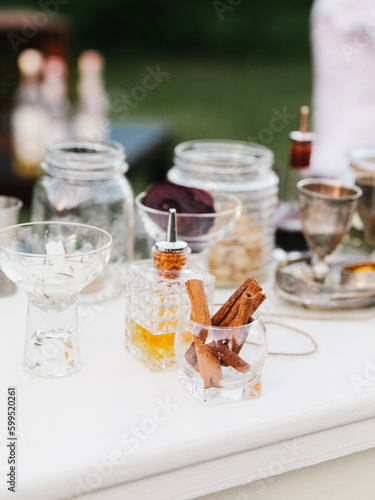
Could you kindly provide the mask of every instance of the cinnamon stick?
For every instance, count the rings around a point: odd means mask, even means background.
[[[233,326],[240,326],[247,325],[249,321],[250,316],[250,312],[252,308],[253,296],[250,292],[246,292],[241,295],[238,312],[233,321]],[[243,336],[237,329],[232,336],[232,349],[235,354],[239,354],[243,345],[246,340],[248,334],[244,332]]]
[[[249,317],[251,317],[256,311],[260,306],[266,298],[266,295],[261,292],[259,292],[254,295],[249,314]]]
[[[247,324],[252,321],[252,316],[255,312],[260,306],[266,298],[266,295],[261,292],[257,292],[253,297],[252,295],[251,298],[249,310],[246,311],[245,306],[246,308],[245,302],[243,305],[243,312],[241,312],[241,318],[239,313],[234,321],[239,325],[243,324]],[[248,336],[249,332],[247,329],[240,340],[234,337],[232,341],[232,348],[235,353],[239,354]],[[241,323],[241,322],[245,316],[245,319],[247,315],[247,319],[245,323]]]
[[[211,321],[209,310],[204,289],[203,282],[199,280],[192,279],[187,281],[185,284],[189,297],[191,305],[191,310],[190,319],[195,322],[210,325]],[[185,354],[185,358],[191,366],[198,370],[196,350],[194,340]],[[207,330],[202,330],[199,335],[204,343],[207,335]]]
[[[252,294],[246,291],[240,298],[238,312],[230,326],[240,326],[245,325],[249,322],[250,312],[252,308],[253,296]]]
[[[220,387],[220,383],[222,376],[220,362],[212,347],[205,343],[208,333],[207,329],[202,328],[196,336],[194,334],[194,341],[195,353],[197,360],[194,367],[199,371],[204,383],[204,388],[216,387]],[[191,320],[202,325],[211,326],[211,319],[203,283],[202,280],[190,279],[185,284],[191,303]]]
[[[240,340],[237,342],[234,335],[231,342],[232,346],[230,348],[226,340],[224,340],[208,344],[212,353],[216,346],[220,360],[220,364],[223,366],[231,366],[237,370],[240,371],[246,364],[238,355],[247,337],[247,333],[242,336]],[[199,371],[199,366],[196,349],[196,342],[194,338],[194,341],[185,353],[185,358],[192,367],[197,371]]]
[[[242,373],[245,373],[250,370],[251,366],[245,361],[220,341],[217,344],[216,348],[220,358],[228,365],[232,366],[233,368]]]
[[[253,319],[251,317],[262,303],[266,297],[263,293],[259,291],[254,294],[252,294],[247,291],[237,300],[238,306],[233,307],[220,326],[224,327],[223,323],[229,322],[229,324],[224,326],[237,326],[246,325]],[[247,339],[249,332],[246,328],[244,330],[241,337],[241,332],[238,331],[234,332],[230,343],[233,352],[238,355]],[[222,367],[227,365],[223,357],[221,363]],[[260,288],[254,286],[252,283],[251,287],[256,290]]]
[[[190,279],[185,284],[189,297],[191,305],[191,312],[190,319],[195,322],[205,325],[211,325],[211,318],[206,297],[203,281],[195,279]]]
[[[231,326],[234,319],[237,315],[242,294],[245,292],[254,295],[262,290],[261,286],[252,278],[247,278],[244,282],[232,295],[227,301],[212,318],[212,325],[217,326]]]
[[[185,358],[188,363],[195,368],[196,365],[197,367],[197,359],[195,345],[194,341],[193,341],[185,353]]]
[[[195,337],[194,342],[198,363],[194,368],[199,372],[203,380],[205,389],[213,387],[220,387],[220,382],[222,378],[222,375],[220,363],[215,347],[211,345],[202,342],[199,337]]]
[[[247,278],[230,297],[216,313],[212,318],[212,324],[217,327],[221,321],[222,321],[238,298],[244,293],[250,282],[252,278]]]

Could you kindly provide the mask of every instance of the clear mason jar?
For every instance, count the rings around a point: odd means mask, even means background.
[[[113,141],[103,142],[92,141],[85,139],[68,139],[51,143],[46,149],[44,158],[41,165],[44,173],[35,184],[32,203],[32,221],[54,220],[85,223],[105,230],[110,233],[113,239],[112,255],[105,276],[100,277],[84,291],[86,302],[95,302],[107,300],[117,294],[121,288],[119,279],[122,275],[123,264],[132,260],[134,243],[134,220],[133,193],[130,185],[124,174],[128,168],[125,158],[125,151],[122,145]]]
[[[242,201],[242,213],[237,223],[227,237],[210,251],[210,272],[215,275],[217,286],[230,287],[240,284],[249,275],[259,280],[267,278],[272,267],[276,209],[278,201],[278,178],[272,170],[274,156],[271,150],[261,145],[238,141],[220,140],[197,140],[179,144],[175,149],[175,164],[168,174],[168,179],[177,184],[199,188],[212,192],[222,191],[236,195]]]

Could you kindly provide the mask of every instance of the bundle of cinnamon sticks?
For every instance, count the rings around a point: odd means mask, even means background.
[[[231,336],[230,330],[223,330],[222,338],[208,338],[208,330],[200,325],[198,333],[194,332],[194,340],[185,353],[185,359],[195,370],[199,372],[203,380],[205,389],[212,387],[219,387],[222,379],[222,366],[230,366],[239,372],[246,373],[252,367],[243,359],[239,355],[248,335],[248,330],[235,329]],[[211,319],[204,288],[203,281],[193,279],[186,282],[186,286],[191,304],[191,320],[202,325],[221,327],[235,327],[244,326],[252,321],[252,316],[266,298],[259,284],[253,278],[248,278],[232,295]]]

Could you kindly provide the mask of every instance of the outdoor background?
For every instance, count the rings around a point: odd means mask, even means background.
[[[297,127],[299,106],[311,102],[311,62],[309,40],[309,18],[312,0],[268,0],[264,2],[247,0],[225,0],[221,1],[191,0],[187,2],[172,0],[64,0],[65,4],[59,7],[59,13],[69,20],[71,27],[70,60],[70,81],[75,82],[76,58],[85,49],[98,49],[106,59],[106,85],[112,100],[120,93],[127,92],[142,82],[147,66],[155,68],[158,63],[162,71],[169,74],[156,89],[148,92],[147,97],[128,113],[112,109],[112,118],[117,121],[148,121],[159,123],[168,123],[175,133],[175,142],[201,138],[222,138],[246,140],[262,143],[274,150],[278,167],[286,162],[288,153],[288,133]],[[270,121],[277,112],[295,116],[281,131],[273,132],[270,128]],[[40,9],[38,1],[0,1],[0,8],[30,7]],[[74,84],[70,94],[74,101]]]

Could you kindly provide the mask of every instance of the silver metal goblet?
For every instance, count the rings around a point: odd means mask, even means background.
[[[298,182],[297,187],[299,192],[300,214],[303,232],[308,244],[314,255],[313,271],[315,280],[323,282],[329,270],[329,268],[324,259],[335,250],[345,234],[349,231],[352,217],[357,204],[358,199],[362,194],[362,190],[356,185],[345,185],[338,181],[327,179],[305,179]]]

